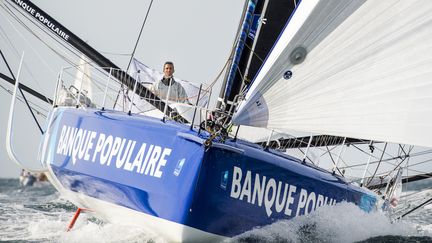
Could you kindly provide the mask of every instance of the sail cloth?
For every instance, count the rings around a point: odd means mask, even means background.
[[[77,71],[75,76],[74,85],[77,89],[82,91],[87,97],[91,99],[93,97],[92,86],[91,76],[90,67],[90,62],[88,58],[84,55],[82,54],[80,57],[80,61],[78,66],[77,67]]]
[[[378,1],[343,0],[309,0],[301,2],[257,76],[233,118],[233,123],[262,127],[281,129],[288,129],[340,136],[432,147],[432,67],[432,1],[400,1],[396,0]]]
[[[75,76],[71,75],[73,79],[73,84],[69,87],[64,87],[65,81],[68,79],[69,75],[63,75],[62,81],[63,83],[62,88],[59,90],[56,102],[56,105],[65,106],[73,106],[78,105],[77,99],[81,105],[88,107],[96,107],[95,103],[93,103],[92,79],[91,68],[90,62],[84,54],[80,56],[79,64],[74,67],[73,72],[76,68]],[[63,70],[67,74],[71,74],[64,70]],[[71,82],[65,82],[68,84]]]

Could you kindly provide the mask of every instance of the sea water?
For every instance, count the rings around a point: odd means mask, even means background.
[[[47,182],[36,184],[32,187],[21,188],[17,179],[0,179],[0,241],[15,242],[165,242],[160,237],[139,228],[126,227],[103,222],[87,214],[81,214],[74,227],[70,232],[65,231],[74,214],[76,207],[69,202],[61,198],[54,188]],[[352,204],[342,203],[332,207],[324,207],[309,215],[289,220],[278,221],[271,225],[253,230],[236,237],[228,242],[432,242],[432,205],[427,205],[422,209],[407,216],[401,221],[392,222],[387,216],[380,212],[366,213]],[[399,208],[414,207],[432,196],[432,190],[427,187],[410,189],[406,192]],[[401,213],[401,210],[394,213]]]

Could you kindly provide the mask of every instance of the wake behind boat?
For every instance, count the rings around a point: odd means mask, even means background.
[[[293,122],[283,123],[288,118],[302,118],[308,114],[294,111],[288,114],[280,108],[291,103],[280,102],[284,97],[278,92],[288,90],[288,97],[295,97],[290,92],[296,88],[303,89],[297,75],[315,52],[325,49],[313,48],[318,43],[308,39],[296,47],[306,30],[295,32],[311,23],[325,30],[319,39],[323,41],[347,21],[349,16],[359,16],[357,10],[367,11],[371,4],[318,1],[300,4],[286,26],[284,20],[272,27],[283,33],[259,72],[254,59],[254,50],[244,51],[248,40],[257,49],[260,45],[258,36],[264,36],[266,29],[258,23],[267,10],[276,9],[283,4],[255,1],[247,2],[234,53],[234,59],[228,72],[219,110],[209,110],[201,99],[212,92],[199,88],[196,94],[189,97],[192,104],[179,104],[193,111],[192,119],[182,115],[169,98],[161,99],[151,92],[149,86],[139,79],[141,70],[127,73],[117,67],[29,1],[11,1],[32,16],[42,15],[57,27],[51,30],[77,48],[102,67],[92,69],[95,77],[81,64],[74,68],[81,73],[81,81],[91,76],[92,83],[103,87],[104,95],[92,98],[86,84],[75,84],[69,69],[65,67],[59,75],[51,110],[41,143],[40,160],[49,170],[49,179],[62,194],[81,208],[87,209],[98,217],[113,223],[145,227],[172,241],[218,241],[241,234],[254,228],[271,224],[280,219],[289,219],[310,213],[320,207],[345,201],[353,203],[367,212],[381,207],[380,196],[364,187],[370,157],[359,185],[347,180],[342,172],[337,176],[338,160],[333,171],[326,171],[307,161],[309,148],[320,146],[309,138],[302,159],[272,149],[273,131],[264,146],[238,139],[237,134],[228,135],[233,126],[231,120],[234,110],[234,122],[239,125],[267,126],[274,129],[284,128]],[[373,147],[373,140],[396,142],[405,142],[403,136],[388,135],[371,136],[367,133],[340,134],[352,128],[334,131],[330,125],[323,133],[344,136],[342,144],[358,134],[359,142]],[[124,110],[107,109],[107,99],[112,88],[127,87],[132,95],[123,96]],[[150,117],[133,112],[139,100],[153,105],[161,118]],[[394,181],[383,196],[384,201],[392,199],[399,184]],[[254,77],[258,73],[246,96],[241,91],[248,83],[245,77]],[[426,146],[424,139],[407,136],[407,141]],[[331,16],[329,25],[322,21],[320,13]],[[242,76],[237,73],[238,67],[244,67],[248,75]],[[312,128],[294,127],[301,131],[316,131]],[[294,85],[289,89],[280,85],[285,82]],[[261,48],[269,50],[273,44],[267,44]],[[236,110],[237,101],[242,101],[240,108]],[[392,181],[401,180],[401,173]],[[291,37],[296,45],[290,45]],[[420,12],[412,11],[414,16]]]

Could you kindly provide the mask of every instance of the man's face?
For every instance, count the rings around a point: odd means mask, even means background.
[[[165,78],[166,77],[170,77],[172,76],[174,72],[174,68],[173,65],[169,64],[165,64],[164,66],[164,70],[163,70]]]

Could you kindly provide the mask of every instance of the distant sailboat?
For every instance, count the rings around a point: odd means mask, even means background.
[[[23,169],[22,168],[19,178],[20,186],[23,187],[30,187],[34,185],[37,183],[44,182],[48,180],[45,174],[43,173],[32,173]]]
[[[21,187],[26,187],[33,186],[37,179],[36,176],[35,176],[29,172],[28,172],[23,169],[22,170],[20,176],[19,175],[19,180]]]

